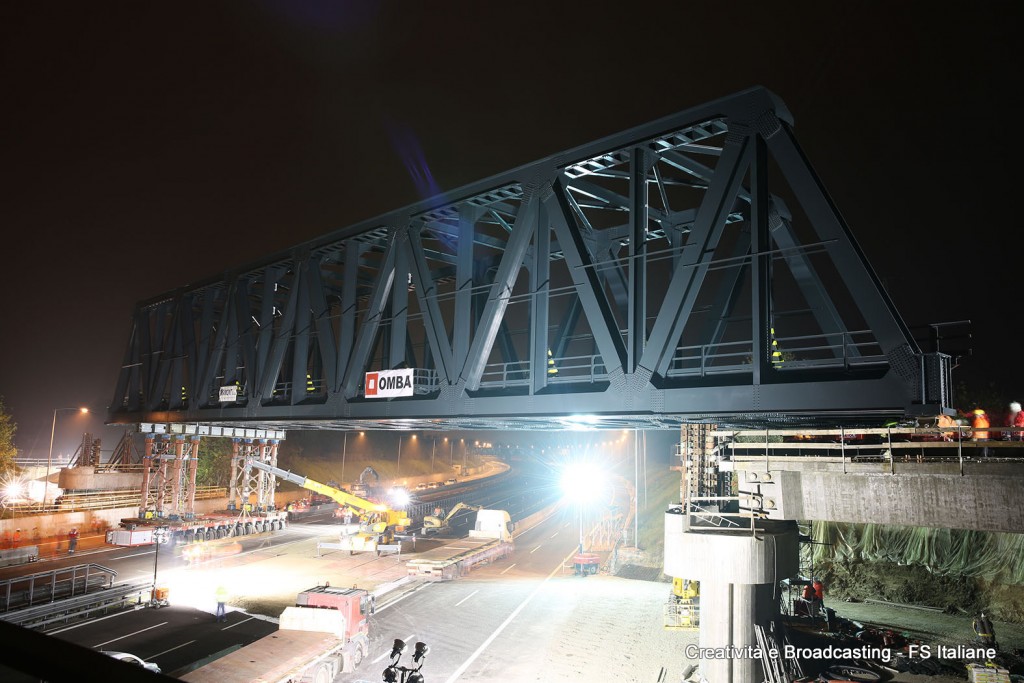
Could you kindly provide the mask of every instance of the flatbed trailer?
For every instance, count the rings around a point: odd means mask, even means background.
[[[472,538],[463,538],[446,545],[423,552],[414,559],[406,562],[408,575],[429,580],[451,580],[465,575],[477,565],[489,563],[508,556],[514,551],[514,543],[498,539]]]
[[[305,672],[312,670],[314,676],[319,668],[326,667],[328,660],[335,659],[346,643],[332,634],[320,632],[279,630],[181,677],[181,680],[197,683],[241,683],[260,682],[273,683],[303,679]],[[334,674],[322,680],[333,680]],[[309,680],[321,680],[313,677]]]
[[[288,608],[282,613],[278,631],[210,662],[179,678],[194,683],[296,683],[300,682],[329,683],[339,674],[353,672],[369,653],[368,623],[365,615],[371,604],[366,590],[319,586],[298,594],[297,605]]]

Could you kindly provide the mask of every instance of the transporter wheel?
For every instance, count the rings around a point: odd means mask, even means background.
[[[364,655],[361,645],[357,645],[353,654],[353,663],[354,667],[358,667],[363,659]]]
[[[325,662],[321,662],[300,678],[303,683],[331,683],[333,678],[330,666]]]

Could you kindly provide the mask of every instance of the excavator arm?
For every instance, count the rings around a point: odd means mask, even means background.
[[[452,509],[445,517],[442,524],[446,526],[455,514],[462,510],[468,510],[472,511],[481,510],[480,506],[469,505],[459,502]]]
[[[390,512],[386,505],[378,504],[322,483],[290,472],[250,458],[246,463],[252,467],[271,474],[279,478],[296,484],[304,488],[329,497],[336,502],[342,505],[346,505],[365,512]]]

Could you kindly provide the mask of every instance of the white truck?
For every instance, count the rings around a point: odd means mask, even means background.
[[[488,563],[507,556],[514,551],[513,534],[514,524],[506,510],[478,510],[475,524],[467,538],[458,539],[456,549],[446,545],[421,553],[414,559],[407,562],[407,573],[411,576],[431,580],[450,580],[466,574],[476,565]]]
[[[296,606],[286,608],[281,616],[278,631],[185,674],[181,679],[193,683],[248,683],[252,681],[279,683],[306,681],[313,683],[329,683],[339,674],[354,671],[369,652],[367,613],[370,608],[370,600],[366,590],[325,586],[317,586],[299,594]]]

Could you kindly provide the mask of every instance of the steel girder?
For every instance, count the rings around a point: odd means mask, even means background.
[[[706,419],[773,420],[939,412],[949,405],[949,357],[922,354],[793,135],[791,115],[776,95],[757,87],[621,133],[336,232],[219,277],[138,304],[110,412],[110,422],[191,422],[273,428],[345,428],[372,421],[380,428],[565,428],[664,426]],[[362,395],[366,371],[414,367],[415,396],[378,401]],[[236,400],[221,403],[218,389],[237,386]]]

